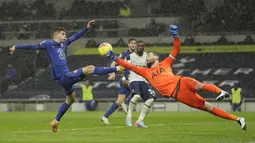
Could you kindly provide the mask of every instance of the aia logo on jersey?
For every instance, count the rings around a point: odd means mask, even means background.
[[[62,60],[66,59],[65,58],[65,54],[63,50],[59,48],[57,51],[58,53],[58,57]]]
[[[162,68],[161,68],[159,69],[158,69],[154,72],[152,72],[152,79],[153,79],[157,76],[166,71]]]

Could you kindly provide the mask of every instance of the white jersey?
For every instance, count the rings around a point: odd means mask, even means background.
[[[131,64],[141,67],[147,67],[147,62],[146,58],[147,54],[145,51],[142,56],[137,55],[135,52],[129,55],[130,59],[128,59]],[[143,81],[147,83],[148,83],[146,79],[143,77],[130,70],[130,73],[128,78],[130,83],[134,81]]]

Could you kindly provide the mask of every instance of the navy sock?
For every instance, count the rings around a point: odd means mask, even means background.
[[[127,104],[127,106],[130,102],[132,98],[132,96],[130,96],[125,100],[125,104]]]
[[[109,74],[107,73],[117,72],[117,68],[116,67],[110,68],[112,67],[95,67],[93,74],[100,75]]]
[[[113,103],[112,105],[105,114],[104,117],[108,118],[109,116],[119,108],[119,105],[117,103]]]
[[[56,120],[59,121],[60,121],[61,117],[63,116],[70,106],[70,105],[65,102],[65,103],[62,104],[60,108],[56,117]]]

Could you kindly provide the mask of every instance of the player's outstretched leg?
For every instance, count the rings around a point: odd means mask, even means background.
[[[137,127],[146,128],[148,127],[144,124],[144,121],[143,123],[144,119],[149,112],[153,103],[154,103],[154,99],[153,98],[149,98],[151,99],[146,100],[144,104],[143,108],[138,119],[135,124]]]
[[[219,94],[216,98],[216,100],[222,100],[226,98],[230,98],[232,96],[227,92],[225,91],[212,84],[200,84],[200,85],[198,84],[197,86],[198,90],[202,90],[210,92]]]
[[[183,76],[182,81],[186,81],[185,82],[189,88],[193,90],[194,91],[205,91],[218,94],[219,96],[215,99],[218,100],[223,100],[225,98],[230,98],[231,96],[230,94],[216,86],[212,84],[210,84],[202,83],[192,78],[188,77],[184,77]]]
[[[72,93],[72,94],[66,97],[66,100],[61,106],[55,119],[53,121],[52,120],[50,124],[53,132],[57,132],[59,125],[59,123],[62,117],[66,112],[70,106],[74,103],[75,99],[75,92]]]
[[[132,98],[130,102],[128,108],[129,106],[127,115],[126,120],[126,125],[129,127],[133,126],[132,125],[132,113],[135,106],[140,98],[140,95],[136,94],[132,97]]]
[[[124,94],[119,94],[118,97],[117,101],[112,104],[111,106],[101,119],[101,121],[105,124],[110,124],[108,120],[109,116],[117,110],[121,104],[122,103],[123,103],[126,97],[126,95]]]
[[[83,67],[82,70],[84,75],[88,75],[92,74],[99,75],[103,75],[114,72],[121,72],[125,69],[124,68],[120,66],[114,67],[96,67],[92,65],[88,65],[90,66]]]
[[[242,117],[238,117],[227,112],[219,108],[214,107],[214,106],[207,102],[205,102],[205,110],[216,116],[226,119],[236,121],[238,122],[242,129],[242,130],[246,130],[247,129],[247,125],[245,120],[246,119]]]
[[[178,101],[195,108],[206,111],[216,116],[226,119],[236,121],[238,122],[243,130],[246,130],[247,126],[244,118],[233,115],[221,109],[215,107],[204,100],[200,95],[196,93],[196,91],[203,90],[220,94],[225,92],[216,86],[211,84],[205,84],[201,83],[194,79],[193,78],[183,77],[180,83],[181,83],[179,92],[178,97]]]

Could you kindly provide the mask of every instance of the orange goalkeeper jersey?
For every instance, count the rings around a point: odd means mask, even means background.
[[[174,75],[172,71],[172,66],[175,60],[175,58],[178,54],[180,50],[180,42],[179,38],[176,38],[174,41],[174,48],[168,57],[154,67],[152,68],[144,68],[138,67],[127,62],[118,58],[116,61],[117,63],[125,68],[129,69],[142,76],[146,78],[155,89],[159,91],[162,96],[171,97],[176,87],[179,80],[180,80],[181,76]]]

